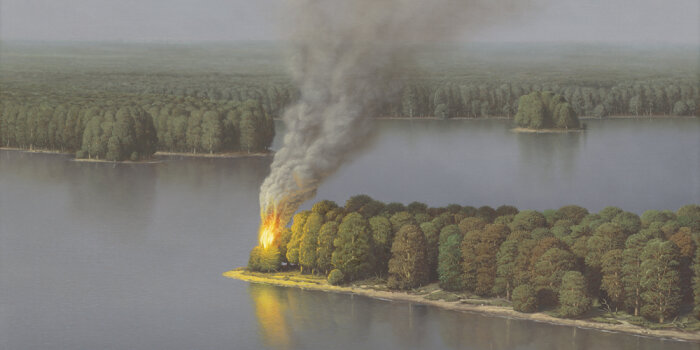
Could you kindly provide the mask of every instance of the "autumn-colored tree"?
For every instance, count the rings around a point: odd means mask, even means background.
[[[605,253],[602,258],[601,265],[602,277],[601,288],[606,294],[608,299],[617,311],[619,307],[624,305],[625,295],[623,280],[623,249],[614,249]]]
[[[428,282],[429,272],[425,263],[426,259],[426,241],[423,233],[417,225],[404,225],[397,233],[392,246],[391,251],[392,255],[388,265],[388,275],[387,286],[392,289],[410,289],[415,288]]]

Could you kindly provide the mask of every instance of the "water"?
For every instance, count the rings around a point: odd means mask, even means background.
[[[268,172],[269,158],[221,159],[173,159],[156,164],[126,165],[74,162],[63,156],[0,151],[0,349],[425,349],[698,349],[697,344],[661,340],[450,311],[405,303],[380,301],[356,296],[305,291],[249,284],[221,277],[221,272],[246,263],[249,250],[255,245],[258,220],[257,189]],[[343,202],[350,195],[366,192],[383,201],[423,201],[435,206],[456,203],[494,206],[506,203],[525,208],[545,209],[575,203],[595,211],[612,204],[638,213],[648,209],[675,209],[686,203],[700,202],[700,121],[695,119],[641,121],[627,120],[588,121],[589,129],[586,133],[543,135],[509,133],[507,121],[381,121],[374,143],[321,186],[318,196]]]

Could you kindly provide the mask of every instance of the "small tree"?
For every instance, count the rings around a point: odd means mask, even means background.
[[[537,303],[537,299],[535,291],[533,287],[527,284],[524,284],[517,287],[513,290],[512,303],[514,310],[519,312],[530,313],[537,311],[538,306]]]
[[[255,246],[252,250],[250,254],[248,265],[249,269],[254,271],[267,272],[277,271],[280,267],[281,263],[280,257],[280,253],[277,247],[272,246],[265,249],[260,246]]]
[[[576,317],[581,315],[589,310],[591,306],[591,299],[586,294],[586,286],[584,277],[579,271],[568,271],[563,275],[560,295],[559,293],[560,313],[565,317]]]

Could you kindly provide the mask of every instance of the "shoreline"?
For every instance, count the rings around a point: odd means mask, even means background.
[[[558,318],[541,312],[533,313],[523,313],[515,311],[511,307],[477,304],[470,304],[459,301],[435,300],[427,299],[426,296],[436,292],[425,294],[413,294],[408,292],[380,290],[372,288],[366,285],[347,285],[339,286],[329,285],[324,279],[311,276],[299,275],[299,278],[292,278],[279,274],[252,273],[243,268],[240,268],[222,273],[224,277],[248,282],[320,291],[342,293],[359,295],[381,300],[408,302],[434,306],[450,310],[477,313],[489,316],[512,318],[544,323],[613,332],[625,333],[640,336],[652,337],[700,343],[700,332],[685,332],[677,330],[658,330],[641,327],[626,322],[618,324],[603,323],[589,320]]]
[[[516,128],[511,128],[509,131],[517,133],[566,133],[579,132],[583,132],[586,130],[581,128],[577,129],[553,129],[549,128],[541,129],[535,129],[519,127],[514,127]]]
[[[50,154],[71,156],[70,160],[78,162],[113,163],[138,164],[150,164],[161,163],[169,157],[204,158],[220,158],[224,159],[229,158],[266,157],[273,156],[275,152],[257,152],[253,153],[239,152],[213,153],[214,154],[204,153],[174,152],[164,152],[158,151],[153,154],[153,158],[145,160],[135,161],[126,160],[122,161],[110,161],[102,159],[75,158],[75,153],[71,152],[64,152],[57,150],[29,149],[25,149],[13,147],[0,147],[0,151],[9,151],[22,152],[34,154]]]

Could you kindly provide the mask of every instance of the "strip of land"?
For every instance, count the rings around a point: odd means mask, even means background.
[[[492,316],[505,317],[569,326],[633,334],[638,335],[696,342],[700,343],[700,331],[685,331],[678,329],[651,329],[632,324],[623,320],[613,319],[605,319],[601,322],[588,319],[568,319],[555,317],[544,313],[523,313],[515,311],[510,306],[503,306],[508,302],[492,299],[463,299],[454,294],[442,291],[434,284],[411,291],[389,291],[384,284],[369,280],[348,285],[338,286],[328,284],[324,278],[311,275],[303,275],[297,272],[261,273],[249,271],[243,267],[223,273],[224,277],[255,283],[322,291],[344,293],[351,293],[378,299],[418,303],[435,306],[451,310],[480,313]]]
[[[158,151],[153,155],[153,159],[150,159],[138,161],[119,161],[116,163],[157,163],[161,161],[157,158],[166,157],[180,157],[203,158],[233,158],[256,157],[266,157],[274,155],[274,152],[254,152],[250,153],[246,152],[205,153],[177,152],[164,152]],[[0,147],[0,150],[11,151],[17,151],[29,153],[56,154],[69,155],[73,156],[76,154],[72,152],[63,152],[58,150],[26,149],[11,147]],[[75,158],[74,161],[85,162],[102,162],[115,163],[115,161],[110,161],[101,159],[89,158]]]

